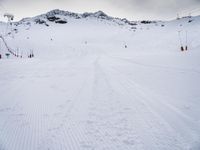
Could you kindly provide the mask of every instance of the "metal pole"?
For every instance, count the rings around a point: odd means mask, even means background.
[[[185,31],[186,35],[186,45],[185,50],[188,50],[188,43],[187,45],[188,39],[188,35],[187,30]]]

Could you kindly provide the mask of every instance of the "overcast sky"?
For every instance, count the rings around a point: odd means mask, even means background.
[[[176,18],[178,12],[181,16],[184,15],[188,15],[191,11],[193,15],[200,15],[200,0],[0,0],[0,16],[1,14],[0,20],[4,20],[2,16],[5,12],[13,13],[15,16],[15,20],[19,20],[25,17],[29,17],[38,15],[49,11],[53,9],[60,9],[79,13],[88,12],[94,12],[100,10],[104,11],[106,13],[111,16],[123,18],[126,18],[130,20],[141,20],[145,19],[158,20],[168,20]]]

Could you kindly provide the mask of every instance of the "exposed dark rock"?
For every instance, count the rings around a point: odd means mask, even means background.
[[[53,16],[47,16],[47,19],[52,22],[53,22],[60,19],[59,17]]]
[[[130,22],[125,18],[124,18],[121,20],[125,23],[129,24]]]
[[[36,19],[35,22],[38,24],[45,24],[47,22],[45,21],[40,19]]]
[[[82,16],[84,18],[88,18],[86,17],[90,16],[90,13],[83,13]]]
[[[47,26],[49,26],[46,22],[45,20],[37,19],[35,19],[36,24],[43,24]]]
[[[106,19],[110,20],[112,18],[110,17],[103,12],[102,11],[98,11],[94,13],[87,13],[89,12],[84,13],[80,16],[82,16],[82,18],[93,17],[104,19]]]
[[[153,21],[148,21],[144,20],[140,22],[143,24],[151,24],[152,22]]]
[[[66,24],[68,22],[64,20],[56,20],[55,23],[64,24]]]
[[[105,19],[109,19],[110,17],[107,16],[104,12],[100,11],[96,12],[92,14],[94,17]]]
[[[194,20],[189,20],[188,23],[190,23]]]
[[[79,14],[70,12],[57,9],[53,10],[47,13],[46,15],[47,17],[50,16],[51,17],[52,16],[59,15],[72,17],[76,19],[80,19],[81,18],[81,14],[80,16]]]
[[[134,27],[131,27],[131,29],[135,29],[134,30],[138,28]]]
[[[138,25],[137,24],[136,22],[129,22],[129,25],[134,26]]]

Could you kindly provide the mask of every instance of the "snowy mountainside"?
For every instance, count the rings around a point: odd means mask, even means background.
[[[155,50],[155,46],[160,51],[163,45],[167,44],[166,41],[167,41],[171,44],[167,45],[170,47],[169,51],[176,51],[180,45],[178,34],[178,31],[182,31],[181,36],[182,40],[185,40],[185,33],[186,29],[190,38],[188,38],[188,44],[193,48],[198,47],[199,40],[198,42],[199,27],[200,17],[188,17],[166,22],[160,21],[129,21],[125,19],[113,18],[100,11],[94,13],[90,13],[78,14],[65,11],[58,10],[54,10],[42,15],[31,18],[26,18],[14,23],[11,27],[6,27],[4,23],[3,26],[0,30],[1,30],[2,34],[7,31],[11,28],[13,34],[6,37],[8,42],[10,42],[10,46],[14,49],[18,48],[23,52],[27,50],[26,46],[30,49],[34,50],[37,54],[42,53],[46,50],[50,50],[58,48],[61,50],[65,47],[73,47],[73,44],[78,45],[81,47],[86,43],[90,46],[94,45],[98,43],[106,48],[114,46],[118,46],[119,49],[124,47],[125,44],[131,49],[143,51],[146,50],[151,51]],[[152,41],[148,39],[164,39],[162,40],[158,40]],[[142,43],[145,42],[145,44],[134,44],[137,43]]]
[[[182,18],[169,21],[130,21],[123,19],[111,17],[102,12],[78,14],[59,10],[55,10],[32,18],[26,18],[12,24],[0,23],[0,49],[3,59],[0,60],[0,150],[129,150],[200,150],[200,145],[200,61],[200,16]],[[23,58],[11,56],[7,59],[5,55],[8,48]],[[181,51],[180,46],[188,46],[188,51]],[[28,54],[34,52],[35,58],[28,58]],[[7,48],[3,41],[3,39],[7,44]]]

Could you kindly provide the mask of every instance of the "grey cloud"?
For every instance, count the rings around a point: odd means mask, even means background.
[[[20,16],[27,17],[22,15],[24,14],[33,16],[52,9],[63,9],[76,12],[93,11],[102,10],[109,14],[109,15],[121,17],[126,17],[129,19],[155,19],[175,17],[177,13],[182,12],[186,13],[191,11],[199,7],[200,9],[200,0],[41,0],[0,0],[0,7],[2,2],[3,6],[9,9],[8,10],[13,12]]]
[[[110,0],[109,2],[115,6],[113,7],[118,7],[118,8],[130,13],[131,14],[136,14],[134,13],[140,14],[144,14],[143,17],[146,13],[146,15],[151,16],[157,16],[161,18],[167,17],[170,18],[170,16],[176,16],[177,12],[178,13],[186,12],[182,15],[188,15],[186,14],[188,11],[188,13],[192,10],[198,7],[200,8],[200,0],[122,0],[124,1],[118,0]]]

